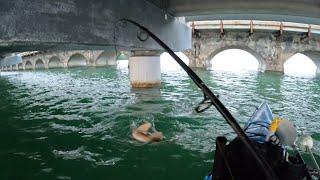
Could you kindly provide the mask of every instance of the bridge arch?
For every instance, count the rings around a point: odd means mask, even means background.
[[[33,65],[32,64],[28,59],[25,63],[25,70],[32,70],[33,69]]]
[[[95,64],[97,65],[95,66],[101,66],[112,65],[116,65],[117,63],[116,58],[116,54],[114,52],[110,51],[105,51],[101,53],[96,60]]]
[[[320,74],[320,51],[305,51],[301,53],[305,55],[308,57],[313,61],[317,68],[316,69],[316,74]]]
[[[37,59],[35,63],[35,69],[45,69],[45,67],[44,63],[42,59]]]
[[[290,69],[290,61],[294,58],[299,58],[303,61],[299,62],[302,64],[299,66],[295,68],[303,68],[302,66],[303,66],[308,69],[302,69],[301,71],[298,69],[297,70],[298,74],[300,72],[304,74],[310,74],[304,71],[311,71],[312,75],[313,73],[320,74],[320,51],[310,51],[306,50],[308,51],[297,52],[292,54],[289,58],[284,61],[284,69],[285,71],[288,69],[288,65]],[[312,61],[312,63],[306,61],[310,60]],[[298,56],[300,57],[295,57]],[[295,61],[297,61],[296,59]]]
[[[67,63],[68,67],[80,67],[87,66],[87,60],[85,56],[81,54],[77,53],[75,54],[74,54],[69,58]]]
[[[206,67],[212,67],[212,59],[218,54],[226,50],[233,49],[237,49],[242,50],[247,52],[256,58],[259,64],[258,69],[258,71],[265,71],[266,69],[266,63],[263,57],[258,53],[254,50],[247,46],[237,46],[231,45],[233,46],[225,46],[215,50],[209,54],[207,58]]]
[[[60,59],[59,57],[55,56],[54,56],[50,58],[48,62],[48,67],[49,69],[58,68],[63,68],[63,63]]]

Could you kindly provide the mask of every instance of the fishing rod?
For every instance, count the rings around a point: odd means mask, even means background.
[[[279,179],[275,173],[264,157],[260,155],[251,143],[251,142],[240,126],[232,115],[228,110],[222,103],[214,94],[205,84],[194,71],[183,62],[166,44],[155,35],[151,32],[145,27],[134,21],[129,19],[121,19],[118,21],[123,21],[128,22],[138,27],[147,34],[153,39],[168,53],[172,56],[175,60],[186,72],[196,85],[200,88],[204,95],[205,100],[207,99],[211,101],[211,102],[232,128],[243,143],[252,155],[258,164],[265,174],[268,179],[272,180]]]

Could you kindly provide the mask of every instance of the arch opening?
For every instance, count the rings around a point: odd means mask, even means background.
[[[122,60],[118,60],[117,63],[117,69],[128,69],[129,64],[129,60],[128,59],[124,59]]]
[[[289,59],[288,58],[284,64],[284,73],[288,75],[299,76],[313,76],[315,75],[317,70],[317,66],[313,60],[307,56],[301,53],[298,53],[292,56]]]
[[[79,54],[75,54],[71,56],[68,61],[68,67],[82,67],[87,66],[87,61],[85,57],[83,55]]]
[[[96,60],[96,66],[100,66],[113,65],[117,65],[116,56],[114,52],[109,51],[105,51],[101,53]]]
[[[117,69],[121,69],[123,70],[128,69],[129,64],[129,60],[130,54],[127,52],[121,52],[117,57]]]
[[[33,69],[32,64],[30,61],[27,61],[25,65],[25,69],[28,70],[29,70]]]
[[[49,59],[48,68],[52,68],[50,69],[57,68],[63,68],[63,64],[58,57],[55,56]]]
[[[213,58],[211,60],[211,65],[210,69],[215,70],[219,70],[236,72],[247,71],[255,71],[262,70],[264,69],[257,58],[251,53],[245,50],[239,49],[227,49],[219,52],[215,54]]]
[[[44,69],[45,68],[44,63],[41,59],[37,59],[39,60],[36,60],[35,67],[35,69]]]
[[[182,69],[178,63],[171,57],[171,55],[166,52],[162,53],[160,56],[161,71],[168,72],[173,71],[182,70]],[[176,55],[181,58],[181,59],[185,64],[189,66],[189,58],[182,52],[175,52]]]

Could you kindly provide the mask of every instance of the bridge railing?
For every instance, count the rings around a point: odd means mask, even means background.
[[[188,22],[188,24],[191,28],[196,29],[221,29],[219,30],[228,29],[238,29],[259,30],[275,30],[284,31],[303,32],[316,34],[320,34],[320,25],[308,24],[297,23],[289,22],[271,21],[249,20],[213,20],[209,21],[196,21]]]

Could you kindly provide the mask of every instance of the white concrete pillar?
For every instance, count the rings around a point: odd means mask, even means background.
[[[137,88],[145,88],[156,87],[160,86],[161,82],[161,78],[160,59],[160,52],[156,51],[135,51],[131,57],[129,59],[129,75],[132,87]]]

